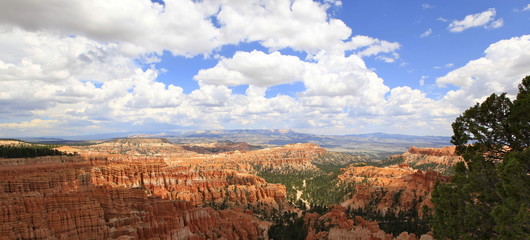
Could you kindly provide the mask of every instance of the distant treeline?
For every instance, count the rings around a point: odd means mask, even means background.
[[[24,158],[31,157],[48,156],[63,155],[67,155],[67,153],[59,151],[53,148],[58,146],[46,145],[4,145],[0,147],[0,158]]]

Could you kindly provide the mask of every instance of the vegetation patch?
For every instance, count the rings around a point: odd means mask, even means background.
[[[0,145],[0,158],[26,158],[44,156],[67,155],[66,153],[53,149],[58,146],[52,145],[38,145],[21,144],[17,145]]]

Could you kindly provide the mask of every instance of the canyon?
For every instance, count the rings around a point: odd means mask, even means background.
[[[420,148],[412,147],[408,149],[406,153],[392,156],[383,162],[385,166],[401,164],[406,164],[415,169],[426,170],[430,169],[447,175],[452,175],[452,169],[455,164],[464,160],[462,157],[456,154],[456,149],[453,145],[448,147],[436,148]]]
[[[383,239],[428,239],[429,235],[417,236],[411,233],[390,234],[379,228],[378,222],[353,213],[375,212],[398,215],[403,212],[417,211],[419,220],[425,213],[417,209],[431,208],[430,194],[436,182],[446,181],[447,177],[433,170],[421,170],[410,168],[414,161],[423,164],[453,165],[456,158],[448,149],[411,149],[401,157],[406,161],[392,166],[377,166],[367,156],[330,152],[316,144],[302,143],[264,148],[239,142],[201,143],[178,145],[164,139],[144,138],[125,138],[84,146],[61,146],[56,149],[69,155],[0,159],[0,239],[269,239],[269,231],[278,217],[286,213],[295,213],[302,219],[307,230],[307,239],[350,239],[355,236],[360,239],[378,238]],[[350,184],[338,201],[324,213],[305,211],[291,201],[288,195],[293,190],[280,182],[268,181],[265,176],[300,176],[300,182],[308,176],[308,188],[316,176],[329,176],[337,185]],[[325,171],[332,166],[336,175]],[[311,197],[302,199],[311,202]],[[15,144],[9,141],[2,144]]]

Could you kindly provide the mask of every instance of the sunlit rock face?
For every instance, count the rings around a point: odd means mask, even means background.
[[[352,239],[369,240],[373,239],[390,240],[394,239],[407,240],[416,240],[420,239],[425,240],[433,240],[432,236],[428,234],[418,236],[404,232],[395,237],[391,234],[386,233],[380,229],[378,223],[374,221],[369,221],[359,216],[352,218],[346,213],[346,208],[336,205],[331,208],[330,212],[323,215],[316,213],[309,213],[304,216],[304,222],[308,228],[307,240],[330,239],[341,240]]]
[[[436,182],[443,182],[449,179],[434,171],[424,171],[412,169],[407,164],[402,164],[394,167],[385,167],[363,166],[359,167],[353,166],[343,169],[345,171],[338,177],[343,181],[357,183],[356,190],[349,200],[344,201],[341,205],[352,209],[370,209],[380,211],[383,215],[389,212],[396,214],[405,211],[417,210],[421,217],[423,205],[432,208],[431,193],[434,189]]]
[[[64,146],[57,149],[78,155],[25,158],[0,159],[0,239],[268,239],[268,230],[272,223],[266,216],[294,210],[286,201],[286,189],[285,185],[268,183],[256,174],[262,171],[273,174],[314,173],[321,171],[316,164],[330,164],[341,165],[367,160],[361,156],[354,157],[329,152],[315,144],[291,144],[279,147],[260,149],[244,143],[216,143],[185,145],[175,145],[163,139],[133,139],[118,139],[94,145],[70,147]],[[308,228],[308,239],[349,239],[353,237],[389,239],[393,237],[380,229],[377,222],[368,221],[361,217],[347,216],[349,209],[360,209],[372,206],[382,213],[408,211],[413,207],[432,206],[430,195],[436,181],[446,181],[447,178],[433,171],[423,171],[411,168],[408,164],[417,161],[446,163],[451,159],[455,161],[454,149],[411,149],[401,156],[405,162],[387,167],[378,167],[354,164],[342,169],[338,177],[341,182],[356,182],[356,190],[339,206],[335,206],[329,213],[322,215],[307,213],[303,218]],[[317,230],[317,222],[328,224],[325,231]],[[400,239],[415,239],[413,235],[403,233]]]
[[[416,169],[425,170],[433,170],[445,174],[451,174],[453,166],[457,163],[463,161],[462,157],[457,155],[455,151],[455,146],[450,147],[436,148],[420,148],[412,147],[406,152],[402,154],[393,156],[386,162],[394,162],[397,164],[407,164],[412,167]]]
[[[64,156],[18,159],[2,159],[0,169],[0,200],[1,204],[0,221],[0,239],[219,239],[268,239],[267,231],[271,223],[257,219],[251,212],[267,213],[284,210],[287,206],[285,199],[286,194],[284,185],[266,183],[263,179],[252,174],[254,170],[250,162],[270,153],[265,151],[255,154],[251,154],[252,158],[239,156],[232,159],[230,155],[246,155],[244,152],[216,155],[203,155],[163,141],[143,141],[121,142],[113,142],[84,147],[68,148],[70,152],[78,152],[80,156]]]

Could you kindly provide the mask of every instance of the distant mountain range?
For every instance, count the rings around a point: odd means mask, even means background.
[[[363,153],[374,153],[389,152],[402,153],[412,146],[419,147],[441,147],[450,145],[450,137],[438,136],[418,136],[380,133],[341,135],[321,135],[295,132],[290,130],[226,130],[216,131],[200,131],[184,133],[174,136],[165,136],[174,143],[185,144],[202,142],[229,141],[240,141],[255,145],[267,146],[282,145],[293,143],[314,143],[333,151]]]
[[[102,141],[117,138],[126,137],[165,138],[174,143],[179,144],[187,144],[217,142],[229,141],[234,142],[244,142],[265,147],[295,143],[314,143],[333,151],[358,153],[362,153],[380,156],[382,154],[386,156],[393,153],[402,153],[411,147],[442,147],[450,145],[450,137],[440,136],[421,136],[379,133],[340,135],[321,135],[297,132],[290,130],[273,129],[269,130],[243,130],[214,130],[158,133],[154,134],[144,134],[122,133],[70,137],[66,138],[24,138],[24,141],[45,143],[74,145],[89,144],[95,142],[94,140]]]

